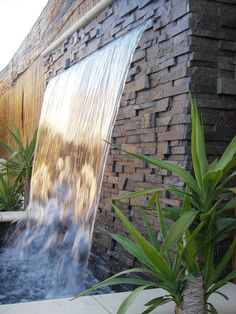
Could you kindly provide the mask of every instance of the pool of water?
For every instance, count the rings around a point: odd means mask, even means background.
[[[6,304],[41,300],[73,296],[78,294],[82,290],[91,286],[98,282],[90,270],[86,270],[83,274],[78,276],[78,270],[75,264],[69,258],[66,268],[60,269],[61,265],[60,260],[68,258],[69,252],[64,248],[59,248],[51,250],[43,250],[41,241],[39,239],[30,245],[27,245],[23,232],[13,233],[14,241],[8,241],[12,244],[0,249],[0,304]],[[104,287],[94,292],[94,294],[99,294],[112,292],[109,287]],[[78,285],[78,277],[82,282]]]

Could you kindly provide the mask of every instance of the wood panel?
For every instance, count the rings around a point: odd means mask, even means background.
[[[0,137],[7,141],[12,142],[6,128],[15,125],[20,128],[21,132],[25,130],[30,134],[37,124],[39,119],[43,96],[45,86],[44,79],[44,70],[43,61],[41,55],[42,51],[52,42],[62,34],[76,21],[95,5],[100,0],[50,0],[17,51],[9,64],[0,74]],[[0,146],[0,157],[5,156]]]
[[[9,88],[4,94],[0,96],[0,137],[9,143],[13,143],[12,139],[7,130],[7,128],[12,128],[14,125],[18,127],[23,135],[28,134],[30,135],[37,124],[39,119],[43,96],[44,88],[44,82],[43,63],[41,58],[38,58],[24,73],[20,75],[15,84]],[[5,155],[1,148],[0,150],[1,156]]]

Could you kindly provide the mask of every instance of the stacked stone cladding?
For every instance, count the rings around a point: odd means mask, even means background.
[[[235,79],[235,59],[236,33],[234,20],[236,5],[234,0],[215,1],[205,0],[155,0],[118,0],[84,28],[75,33],[44,59],[45,78],[48,80],[88,55],[147,20],[151,20],[152,24],[144,33],[134,54],[125,86],[111,141],[128,149],[170,161],[191,170],[190,147],[190,108],[188,93],[191,90],[202,110],[203,121],[206,125],[206,137],[208,144],[208,154],[212,158],[219,154],[235,133],[235,96],[233,84]],[[117,232],[124,234],[123,228],[107,199],[112,196],[122,195],[129,192],[170,183],[183,186],[182,182],[168,172],[136,160],[114,149],[110,149],[106,164],[100,201],[94,230],[92,258],[97,263],[92,263],[97,274],[101,278],[125,268],[137,265],[137,261],[123,250],[111,237],[109,232]],[[138,205],[144,205],[147,201],[145,196],[125,202],[120,208],[144,234],[145,230],[138,209]],[[163,204],[178,206],[180,201],[168,193],[162,193],[160,199]],[[150,215],[149,219],[157,228],[155,218]],[[227,91],[227,78],[232,85],[231,89]]]
[[[189,40],[190,49],[193,53],[190,63],[189,73],[191,80],[189,88],[194,95],[200,108],[202,118],[205,128],[205,134],[207,145],[207,154],[209,159],[213,160],[222,153],[226,146],[236,133],[236,0],[215,0],[211,1],[201,0],[197,1],[189,0],[189,8],[192,14],[190,19],[191,33]],[[216,249],[216,260],[222,259],[232,239],[227,239]],[[230,262],[224,272],[226,273],[233,267]],[[235,268],[236,255],[233,262]],[[190,130],[190,124],[187,129]]]
[[[152,19],[152,25],[145,32],[140,41],[133,57],[112,136],[112,141],[117,144],[121,144],[125,148],[161,158],[186,167],[188,159],[187,134],[187,127],[190,120],[188,112],[188,95],[190,79],[189,72],[189,66],[192,56],[189,44],[190,29],[189,24],[191,14],[187,1],[128,1],[122,0],[116,2],[85,28],[76,33],[45,59],[45,68],[47,80],[106,44],[147,20]],[[136,261],[126,253],[112,239],[109,232],[124,232],[121,224],[112,210],[107,198],[144,188],[170,182],[183,186],[179,180],[166,171],[152,167],[143,162],[137,161],[111,148],[107,160],[100,202],[95,225],[93,244],[93,252],[99,261],[96,265],[98,273],[115,272],[121,268],[134,266]],[[147,200],[143,197],[121,206],[125,213],[132,219],[139,229],[145,232],[139,213],[137,205],[144,205]],[[172,196],[163,193],[160,200],[167,205],[178,205],[179,201]],[[156,220],[151,215],[150,219],[154,224]]]
[[[201,108],[202,118],[205,125],[206,137],[208,141],[208,155],[214,157],[220,154],[235,134],[236,126],[236,118],[235,114],[236,104],[236,11],[236,0],[195,1],[190,0],[190,9],[192,13],[191,22],[191,26],[190,47],[193,52],[193,56],[190,63],[190,72],[191,78],[190,89],[196,98],[198,104]]]

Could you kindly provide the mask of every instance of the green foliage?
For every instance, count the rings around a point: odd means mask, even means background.
[[[236,225],[236,218],[232,216],[232,209],[236,206],[235,188],[229,186],[236,175],[235,167],[236,163],[236,135],[232,140],[219,160],[209,163],[206,156],[204,131],[194,98],[190,94],[191,104],[192,126],[191,149],[193,169],[192,173],[172,163],[138,153],[128,151],[119,147],[113,146],[135,158],[150,164],[167,170],[171,172],[187,185],[184,191],[178,187],[170,184],[162,187],[129,193],[128,195],[113,198],[113,207],[131,238],[130,240],[120,235],[113,235],[114,239],[122,245],[127,251],[138,259],[145,267],[142,272],[152,278],[151,282],[137,282],[138,288],[123,302],[118,313],[124,313],[135,297],[144,289],[148,287],[160,287],[167,291],[169,295],[152,300],[147,304],[148,308],[144,313],[148,313],[159,305],[173,300],[177,305],[181,304],[184,285],[184,280],[190,280],[189,278],[201,275],[203,279],[205,303],[211,313],[217,313],[213,305],[207,302],[209,296],[229,281],[236,277],[236,272],[232,272],[222,280],[222,273],[231,259],[236,246],[236,240],[233,241],[221,261],[216,266],[214,259],[214,254],[217,244],[229,236]],[[152,195],[146,207],[142,207],[142,215],[149,237],[148,242],[116,206],[115,201],[120,201],[148,194]],[[176,195],[182,202],[182,206],[178,208],[161,208],[158,198],[160,190],[166,190]],[[149,223],[147,217],[147,211],[157,217],[163,239],[162,244],[157,241],[156,232]],[[83,294],[95,289],[100,285],[109,284],[114,284],[114,280],[121,276],[123,272],[87,290]],[[165,219],[171,219],[173,224],[171,228],[167,231]],[[121,277],[118,282],[122,283]],[[129,279],[125,278],[126,284]],[[187,271],[188,275],[184,276]]]
[[[0,185],[1,183],[0,194],[0,210],[18,210],[22,209],[22,202],[25,185],[26,179],[30,179],[32,172],[34,153],[36,144],[37,132],[36,128],[30,142],[27,137],[25,145],[19,131],[16,127],[8,130],[10,133],[16,144],[16,149],[11,145],[0,139],[0,144],[4,149],[10,156],[4,163],[1,163],[1,178]]]
[[[23,202],[21,194],[19,190],[15,184],[8,176],[0,175],[0,211],[17,211],[22,209]]]
[[[11,156],[7,159],[7,162],[3,164],[5,168],[8,175],[15,178],[16,182],[22,186],[24,185],[25,179],[26,177],[30,177],[32,172],[33,162],[37,136],[37,127],[34,131],[31,141],[29,141],[27,137],[25,145],[23,144],[23,140],[18,129],[15,127],[8,130],[16,143],[17,149],[12,146],[1,139],[0,138],[0,143],[3,147]]]
[[[119,314],[125,313],[136,297],[145,289],[150,287],[155,288],[161,288],[168,292],[165,296],[151,300],[146,304],[147,308],[142,314],[148,313],[160,305],[172,301],[179,305],[182,303],[182,292],[186,278],[181,260],[182,258],[178,251],[172,250],[177,243],[182,243],[182,237],[195,218],[196,212],[186,212],[172,225],[171,229],[167,232],[166,221],[159,203],[158,196],[160,189],[151,189],[147,193],[153,193],[153,197],[150,201],[148,206],[155,206],[159,223],[161,220],[161,232],[163,236],[163,242],[159,243],[157,239],[156,231],[149,221],[144,210],[141,210],[144,222],[148,232],[148,241],[144,237],[123,214],[119,209],[114,202],[112,204],[113,208],[122,222],[125,229],[131,238],[129,239],[118,234],[113,234],[112,237],[131,254],[134,256],[144,265],[143,268],[134,268],[120,273],[84,291],[81,295],[84,295],[104,285],[127,284],[137,285],[138,286],[124,301],[121,305],[118,311]],[[128,278],[122,276],[130,273],[143,274],[149,279],[145,280],[135,278]],[[138,191],[121,197],[123,200],[127,198],[141,196],[145,191]]]

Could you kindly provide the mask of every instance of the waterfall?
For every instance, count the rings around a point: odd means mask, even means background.
[[[17,245],[22,256],[30,255],[42,262],[49,263],[48,270],[52,272],[50,276],[55,277],[53,291],[49,296],[57,296],[78,293],[83,287],[83,281],[91,246],[93,227],[98,205],[105,164],[109,146],[105,141],[110,141],[125,81],[133,54],[138,41],[146,25],[142,25],[119,38],[85,58],[62,73],[51,79],[46,88],[40,120],[31,185],[30,203],[28,209],[35,218],[33,223],[29,221],[26,231],[21,235]]]

